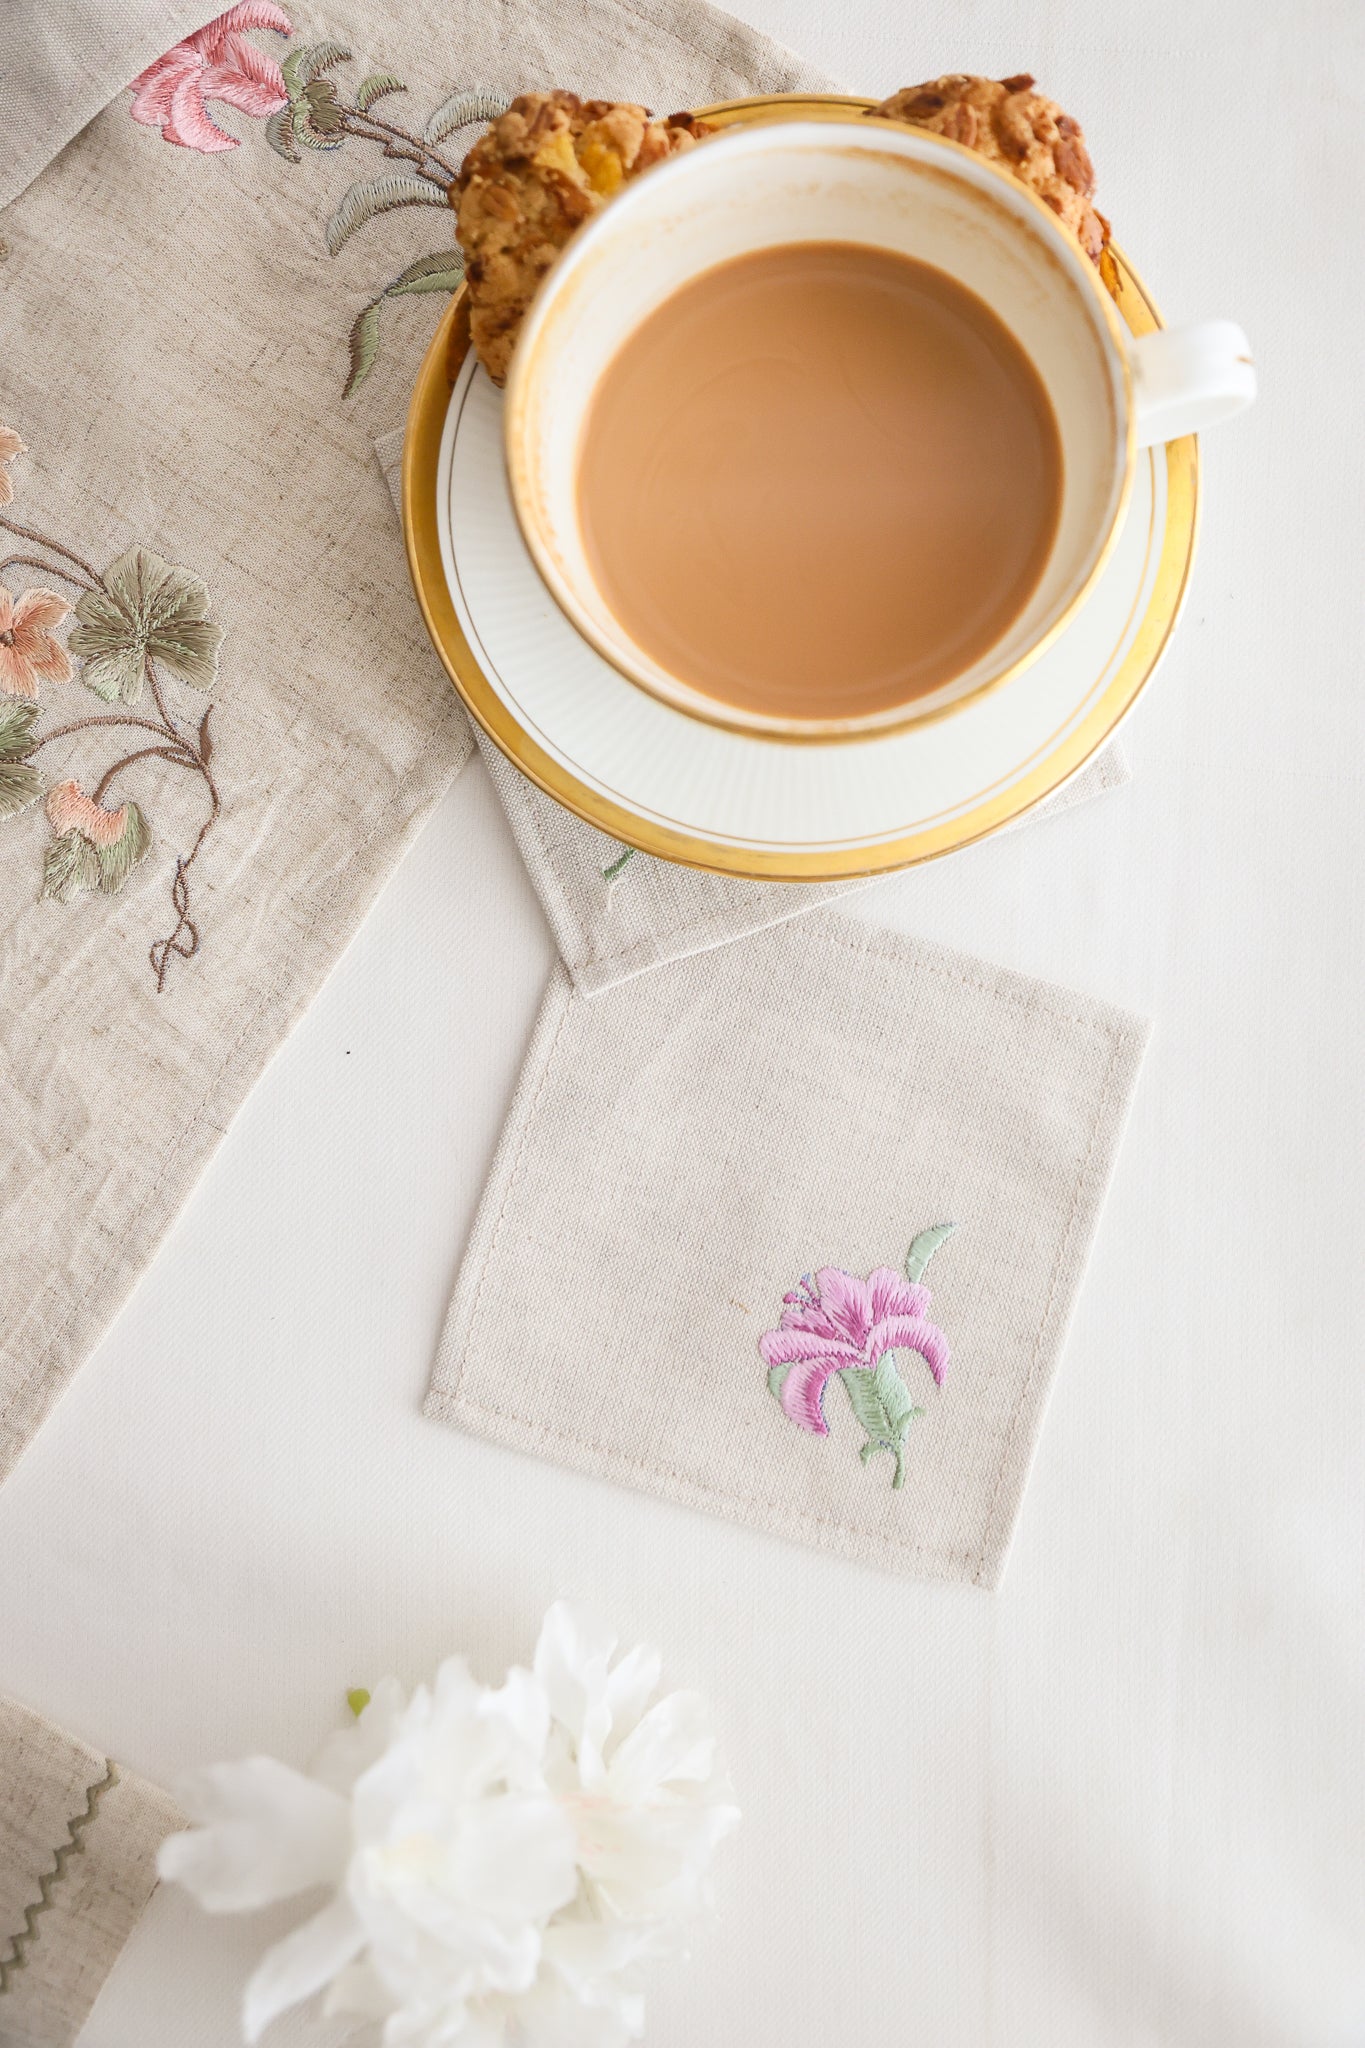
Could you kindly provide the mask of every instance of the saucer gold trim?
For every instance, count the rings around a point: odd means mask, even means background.
[[[1183,605],[1196,545],[1198,518],[1198,445],[1193,435],[1166,445],[1167,509],[1154,585],[1132,645],[1103,695],[1073,731],[1027,775],[953,818],[876,845],[806,851],[737,847],[639,817],[579,780],[524,732],[483,672],[460,625],[441,562],[436,490],[442,433],[453,387],[469,347],[469,309],[463,289],[453,297],[421,364],[408,412],[403,461],[403,526],[411,577],[433,645],[471,715],[506,756],[548,795],[613,839],[664,859],[718,873],[765,880],[823,881],[889,872],[940,856],[996,832],[1040,804],[1076,774],[1118,728],[1158,665]],[[840,119],[869,110],[875,103],[854,97],[770,95],[698,109],[698,116],[723,124],[791,119]],[[1111,244],[1119,279],[1118,310],[1131,333],[1143,334],[1163,325],[1160,315],[1127,259]]]

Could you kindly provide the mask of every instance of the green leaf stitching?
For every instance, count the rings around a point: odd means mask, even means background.
[[[334,256],[358,227],[379,214],[406,205],[449,206],[445,190],[430,180],[407,174],[392,174],[375,179],[358,182],[349,188],[327,225],[326,242],[329,253]]]
[[[68,904],[81,891],[96,888],[99,883],[99,870],[94,847],[79,831],[73,829],[53,840],[45,856],[42,896]]]
[[[363,308],[352,326],[348,339],[350,370],[342,398],[349,399],[369,373],[377,356],[380,339],[379,300],[375,300]]]
[[[0,701],[0,762],[20,761],[29,751],[32,745],[32,733],[41,711],[38,703],[20,700]]]
[[[506,96],[479,89],[453,92],[434,111],[425,125],[422,139],[431,144],[438,143],[459,129],[477,122],[490,122],[506,110]]]
[[[440,258],[421,258],[421,264],[434,267],[424,268],[414,265],[397,280],[387,288],[383,296],[390,297],[429,293],[438,291],[453,292],[458,289],[464,274],[463,260],[456,251],[450,251]]]
[[[864,1466],[880,1450],[886,1449],[896,1458],[892,1486],[900,1490],[904,1481],[904,1447],[910,1423],[924,1411],[914,1406],[896,1368],[893,1355],[886,1354],[873,1373],[858,1367],[843,1368],[838,1375],[844,1382],[852,1408],[870,1439],[859,1454]]]
[[[18,814],[29,807],[41,793],[43,787],[42,776],[37,768],[25,762],[0,759],[0,819]]]
[[[400,80],[389,74],[372,74],[363,81],[355,95],[355,107],[363,114],[381,99],[395,93],[407,91],[406,85]]]
[[[773,1366],[767,1373],[767,1383],[770,1393],[776,1398],[780,1398],[783,1385],[790,1370],[790,1365]]]
[[[351,53],[345,46],[333,40],[325,40],[316,44],[297,47],[286,56],[281,66],[282,80],[291,100],[297,98],[305,87],[319,74],[342,62],[349,61]]]
[[[930,1261],[936,1252],[954,1232],[957,1226],[952,1222],[938,1224],[919,1233],[912,1242],[906,1257],[905,1266],[906,1275],[912,1284],[919,1282]]]
[[[150,852],[152,844],[151,832],[139,807],[134,802],[127,802],[127,822],[120,838],[108,847],[95,849],[98,872],[98,887],[106,894],[117,893],[133,870]]]
[[[292,103],[277,110],[266,122],[265,131],[266,140],[275,151],[288,162],[298,165],[302,160],[295,138],[295,109]]]

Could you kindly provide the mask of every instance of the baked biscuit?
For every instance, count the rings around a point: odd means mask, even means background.
[[[520,94],[465,157],[452,197],[457,209],[457,236],[466,258],[472,338],[478,357],[497,384],[504,382],[521,321],[541,280],[575,232],[626,183],[665,158],[690,147],[710,129],[684,112],[656,121],[643,106],[605,101],[584,101],[565,91]]]
[[[1112,289],[1115,281],[1112,259],[1107,257],[1110,224],[1092,205],[1096,177],[1080,126],[1051,101],[1034,91],[1033,77],[1023,74],[998,81],[967,75],[948,75],[900,90],[872,112],[925,128],[970,147],[1026,183],[1073,231]]]

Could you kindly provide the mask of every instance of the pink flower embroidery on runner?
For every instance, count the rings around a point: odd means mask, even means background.
[[[238,148],[239,141],[219,127],[208,111],[207,101],[214,100],[230,105],[251,117],[264,120],[287,105],[288,96],[281,70],[271,57],[248,40],[246,30],[270,29],[288,37],[292,32],[291,20],[270,0],[240,0],[238,4],[156,60],[132,81],[132,118],[146,125],[159,127],[165,141],[206,154]]]
[[[917,1235],[907,1256],[905,1275],[883,1266],[862,1279],[839,1268],[825,1267],[786,1294],[779,1328],[766,1332],[759,1341],[771,1391],[790,1420],[811,1433],[829,1434],[823,1399],[829,1379],[839,1374],[868,1440],[860,1453],[864,1464],[883,1448],[895,1456],[894,1488],[903,1485],[905,1444],[910,1422],[924,1411],[913,1405],[895,1362],[896,1352],[911,1352],[923,1360],[936,1386],[940,1386],[951,1354],[944,1331],[927,1318],[931,1296],[921,1277],[931,1258],[956,1226],[942,1223]]]

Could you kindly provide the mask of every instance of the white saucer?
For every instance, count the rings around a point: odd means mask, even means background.
[[[520,535],[505,479],[500,396],[469,349],[467,308],[460,293],[452,303],[424,361],[410,410],[404,461],[404,524],[413,579],[435,645],[470,711],[517,766],[556,799],[617,840],[712,871],[772,879],[813,880],[887,871],[951,850],[1001,828],[1060,788],[1109,739],[1155,668],[1175,622],[1188,578],[1196,531],[1198,459],[1193,437],[1142,453],[1119,542],[1087,601],[1055,643],[1031,667],[944,717],[875,739],[821,744],[756,739],[693,719],[635,687],[579,637],[541,583]],[[1135,333],[1161,325],[1158,315],[1119,251],[1113,249],[1119,310]]]

